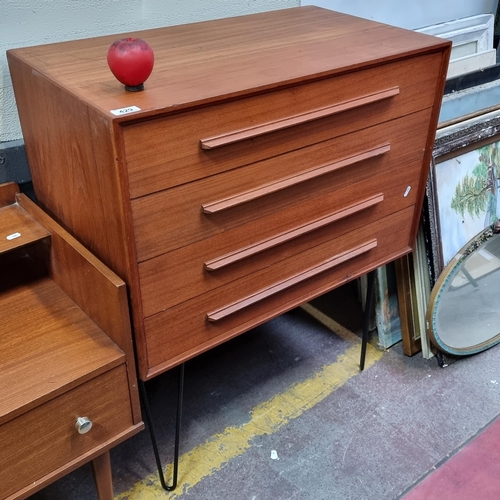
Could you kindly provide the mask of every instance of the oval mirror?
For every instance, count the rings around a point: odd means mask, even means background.
[[[432,291],[427,314],[427,332],[434,345],[443,352],[454,355],[465,355],[474,354],[491,347],[500,341],[500,224],[498,220],[493,226],[487,228],[466,244],[444,269]]]

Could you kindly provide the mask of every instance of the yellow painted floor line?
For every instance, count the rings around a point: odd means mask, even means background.
[[[207,477],[220,470],[234,458],[243,454],[251,448],[253,437],[272,434],[320,402],[359,373],[360,342],[358,337],[347,331],[339,332],[336,327],[335,332],[350,339],[352,334],[357,339],[356,344],[350,347],[331,364],[325,366],[309,379],[294,385],[284,392],[257,406],[252,410],[250,420],[244,424],[227,428],[221,433],[213,436],[204,443],[181,456],[179,462],[179,483],[175,491],[167,493],[161,487],[157,473],[152,474],[136,484],[133,488],[117,496],[116,500],[169,500],[179,498],[185,492]],[[368,344],[365,366],[365,370],[369,368],[385,354]],[[167,482],[171,476],[171,464],[166,469]]]

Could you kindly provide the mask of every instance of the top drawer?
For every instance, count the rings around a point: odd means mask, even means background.
[[[432,106],[435,93],[436,78],[441,62],[441,54],[437,53],[364,70],[281,90],[124,126],[123,135],[131,199],[235,168],[396,118]]]

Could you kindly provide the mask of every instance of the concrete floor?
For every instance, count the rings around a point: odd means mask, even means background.
[[[411,358],[403,355],[400,343],[384,353],[370,347],[365,372],[358,372],[360,339],[348,330],[357,332],[361,327],[361,318],[350,287],[344,287],[329,299],[338,306],[342,326],[334,324],[335,334],[301,309],[294,310],[187,363],[179,487],[171,494],[160,489],[148,432],[144,431],[112,451],[115,494],[120,500],[181,499],[206,500],[301,500],[396,499],[436,465],[500,414],[500,346],[474,356],[453,361],[447,368],[439,368],[435,359],[426,361],[419,353]],[[166,464],[172,459],[176,374],[172,371],[147,383],[162,455]],[[82,500],[97,498],[90,467],[86,465],[33,496],[32,500]]]

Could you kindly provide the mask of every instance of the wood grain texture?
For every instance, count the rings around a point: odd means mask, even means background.
[[[401,170],[378,177],[370,184],[352,183],[353,190],[315,190],[315,197],[305,195],[303,202],[292,206],[286,211],[268,212],[263,208],[261,217],[190,245],[185,246],[139,264],[144,313],[146,317],[191,298],[218,289],[224,295],[223,286],[259,271],[271,270],[278,263],[293,259],[315,245],[341,237],[352,230],[368,227],[378,220],[405,207],[413,207],[416,201],[416,188],[404,197],[405,189],[418,181],[418,163],[414,163],[406,172]],[[379,196],[381,192],[385,196],[382,202],[334,220],[330,223],[266,250],[236,262],[216,272],[208,272],[205,268],[206,259],[218,258],[235,249],[245,248],[245,244],[257,243],[295,229],[303,224],[317,220],[319,216],[327,217],[347,209],[357,202],[361,203],[369,196]]]
[[[98,456],[92,461],[92,465],[94,476],[99,498],[99,500],[114,500],[112,478],[112,473],[110,455],[109,451],[106,452]]]
[[[94,459],[112,447],[125,440],[135,433],[143,429],[143,423],[131,427],[125,431],[117,433],[109,440],[101,442],[91,450],[80,455],[76,458],[67,462],[62,466],[45,475],[34,483],[32,483],[25,487],[21,488],[11,495],[5,498],[5,500],[23,500],[29,498],[34,492],[38,491],[57,480],[61,478],[82,465]]]
[[[2,356],[2,384],[0,392],[0,425],[19,413],[27,411],[69,389],[102,373],[110,368],[124,362],[124,355],[111,341],[82,311],[76,304],[69,299],[51,279],[46,278],[27,284],[21,288],[12,286],[8,291],[3,286],[0,301],[2,312],[2,321],[0,341]],[[10,262],[11,273],[3,268],[3,280],[7,279],[9,283],[15,283],[17,270],[14,262]]]
[[[338,254],[333,255],[318,265],[306,269],[297,274],[275,283],[248,296],[242,298],[237,301],[227,304],[215,311],[207,313],[207,319],[211,322],[220,321],[268,298],[314,277],[322,273],[330,270],[373,249],[377,246],[377,240],[373,239]]]
[[[308,181],[318,177],[355,164],[374,157],[384,154],[390,150],[390,142],[371,149],[366,150],[355,155],[336,161],[315,167],[315,168],[304,171],[300,174],[286,177],[277,181],[262,185],[257,188],[220,200],[202,205],[202,211],[207,214],[211,214],[223,211],[276,192]]]
[[[371,68],[358,72],[258,95],[151,120],[123,124],[123,130],[132,198],[240,167],[350,133],[432,107],[435,76],[440,64],[439,54],[430,54],[417,59],[390,64],[383,68]],[[288,117],[292,112],[305,113],[313,109],[357,98],[375,90],[382,90],[398,85],[400,93],[394,97],[330,116],[213,150],[200,150],[200,140],[204,137],[216,135]]]
[[[436,131],[441,107],[441,102],[444,91],[446,81],[446,77],[445,73],[448,67],[451,53],[451,47],[441,53],[441,68],[443,68],[440,72],[436,82],[435,97],[435,102],[433,107],[426,138],[426,146],[424,150],[424,155],[419,185],[419,191],[417,197],[419,201],[416,206],[416,216],[413,225],[411,236],[412,241],[416,241],[418,231],[420,223],[420,215],[422,211],[423,204],[427,182],[428,175],[432,157]]]
[[[286,232],[280,233],[272,237],[252,244],[211,260],[204,263],[204,268],[208,271],[216,271],[273,248],[301,237],[335,222],[372,207],[379,203],[383,202],[384,196],[381,192],[375,195],[361,200],[354,204],[349,205],[328,216],[318,219],[313,220],[301,226],[296,227]]]
[[[44,207],[122,278],[129,287],[140,378],[147,379],[298,304],[410,251],[416,233],[451,45],[448,41],[315,7],[304,7],[139,32],[133,34],[149,41],[155,52],[155,67],[142,92],[129,93],[112,77],[104,58],[116,35],[9,51],[8,57],[37,196]],[[361,233],[366,240],[377,239],[377,247],[320,276],[312,277],[261,302],[207,329],[205,314],[223,306],[228,293],[235,298],[254,294],[256,283],[267,287],[358,244]],[[385,201],[332,224],[329,238],[326,226],[271,247],[208,274],[203,264],[266,241],[277,241],[281,235],[338,212],[379,193]],[[385,153],[310,179],[308,172],[386,144],[391,146]],[[391,246],[384,241],[380,220],[390,221],[398,243]],[[111,113],[137,105],[139,111]],[[301,182],[288,185],[287,180],[296,176]]]
[[[306,112],[248,128],[242,130],[234,131],[214,137],[200,140],[201,149],[213,149],[219,147],[227,146],[244,140],[253,139],[259,136],[304,124],[309,122],[341,113],[398,95],[400,91],[399,86],[362,96],[346,101],[318,109],[314,109]]]

